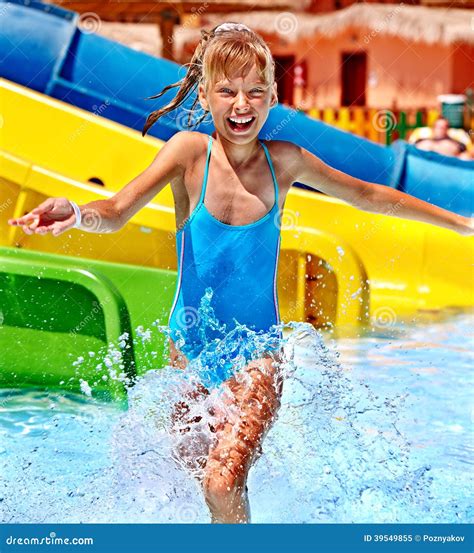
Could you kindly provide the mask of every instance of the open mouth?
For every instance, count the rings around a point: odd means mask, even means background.
[[[228,117],[227,120],[228,123],[233,132],[244,132],[248,130],[252,125],[256,118],[253,116],[248,117]]]

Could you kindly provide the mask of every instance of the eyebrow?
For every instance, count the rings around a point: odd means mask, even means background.
[[[223,81],[216,83],[215,87],[224,86],[232,86],[232,84],[230,81],[226,80],[227,81]],[[261,81],[256,81],[251,83],[247,86],[252,86],[256,85],[265,86],[265,82]]]

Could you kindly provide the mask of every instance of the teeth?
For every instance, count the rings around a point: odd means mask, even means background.
[[[239,123],[245,123],[250,122],[253,118],[254,117],[245,118],[241,118],[239,119],[231,117],[229,118],[232,122]]]

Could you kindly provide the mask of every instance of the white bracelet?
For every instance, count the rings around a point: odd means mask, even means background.
[[[81,212],[79,207],[74,201],[70,200],[69,201],[74,211],[76,219],[75,223],[72,228],[79,228],[81,224],[82,217]]]

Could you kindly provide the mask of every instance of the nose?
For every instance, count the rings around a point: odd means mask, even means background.
[[[246,111],[246,107],[248,109],[249,106],[246,95],[243,91],[239,91],[236,96],[235,99],[235,106],[236,110],[241,110]]]

